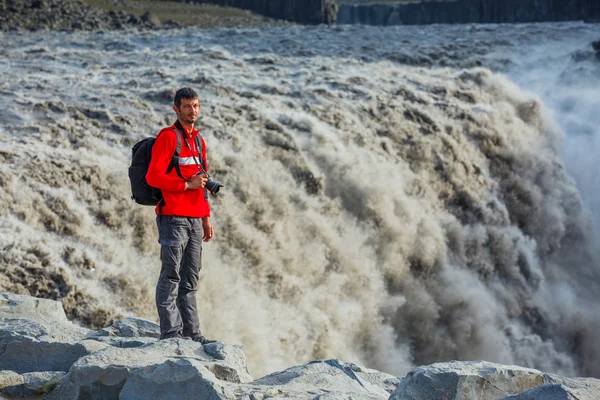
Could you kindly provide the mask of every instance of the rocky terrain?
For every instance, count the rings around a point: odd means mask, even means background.
[[[398,377],[338,360],[318,360],[277,372],[255,380],[248,373],[245,356],[241,346],[216,342],[205,346],[186,339],[157,340],[159,333],[158,326],[148,320],[132,317],[122,319],[108,327],[94,331],[77,326],[68,321],[59,302],[0,292],[0,394],[19,397],[42,396],[47,400],[154,399],[170,400],[233,399],[257,400],[270,398],[347,400],[354,399],[427,400],[431,399],[466,400],[542,400],[566,399],[592,400],[600,390],[600,380],[587,378],[566,378],[532,369],[477,361],[439,363],[415,368],[404,377]]]
[[[289,25],[289,23],[253,14],[248,11],[230,8],[196,4],[189,4],[155,1],[136,1],[114,0],[96,1],[89,4],[80,1],[62,0],[0,0],[0,31],[45,30],[71,31],[92,30],[147,29],[176,28],[191,25],[207,28],[222,27],[249,28]]]
[[[198,3],[206,3],[247,9],[262,15],[273,18],[297,22],[303,24],[326,24],[331,25],[336,23],[338,11],[338,5],[336,0],[290,0],[282,1],[260,0],[194,0]],[[174,0],[184,2],[186,0]]]

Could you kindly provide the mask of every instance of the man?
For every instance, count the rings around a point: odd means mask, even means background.
[[[197,284],[201,263],[202,241],[208,242],[215,236],[210,220],[210,211],[205,189],[207,178],[206,145],[194,126],[199,114],[200,105],[197,93],[192,88],[182,88],[176,92],[173,109],[177,116],[177,120],[173,126],[161,130],[153,146],[151,160],[146,178],[148,184],[161,190],[164,198],[156,207],[157,220],[162,266],[156,290],[156,300],[160,322],[161,339],[176,338],[189,338],[203,344],[214,342],[205,338],[200,331],[196,300]],[[176,135],[180,135],[181,150],[177,158],[173,159],[178,140]],[[178,168],[169,168],[172,161],[178,163]]]

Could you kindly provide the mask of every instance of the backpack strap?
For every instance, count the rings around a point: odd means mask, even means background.
[[[202,169],[204,172],[208,172],[205,165],[204,160],[202,156],[203,150],[202,143],[202,139],[201,141],[200,136],[198,133],[195,138],[199,156],[199,160],[202,167]]]
[[[200,163],[202,168],[202,172],[208,174],[208,172],[204,163],[204,160],[202,156],[203,149],[202,144],[202,139],[201,141],[200,136],[199,134],[195,136],[195,138],[196,144],[199,156],[199,161]],[[204,187],[204,198],[207,202],[208,198],[208,191],[207,187]]]
[[[168,167],[166,172],[167,174],[171,172],[174,167],[175,169],[177,174],[181,179],[185,180],[180,170],[178,158],[181,150],[182,144],[181,133],[178,129],[174,129],[175,134],[177,141],[176,149],[174,154]]]

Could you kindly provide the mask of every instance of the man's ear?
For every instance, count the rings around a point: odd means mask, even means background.
[[[173,105],[173,109],[177,114],[179,112],[179,108],[175,105]]]

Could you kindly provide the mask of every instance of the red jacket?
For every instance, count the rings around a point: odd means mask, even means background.
[[[168,174],[166,172],[177,147],[177,140],[175,130],[175,124],[169,128],[162,129],[158,135],[153,146],[151,160],[146,177],[147,183],[152,186],[161,189],[164,201],[162,207],[159,203],[156,207],[156,214],[171,216],[194,217],[200,218],[211,215],[208,202],[205,198],[205,189],[191,189],[185,190],[186,182],[178,176],[174,167]],[[195,138],[199,134],[198,130],[193,129],[191,133],[183,132],[186,136],[191,149],[187,146],[186,141],[182,138],[181,150],[179,156],[179,163],[181,174],[185,179],[189,179],[200,171],[194,161],[193,156],[199,161]],[[206,146],[204,140],[200,135],[200,140],[202,144],[202,157],[205,167],[208,173],[208,165],[206,161]]]

